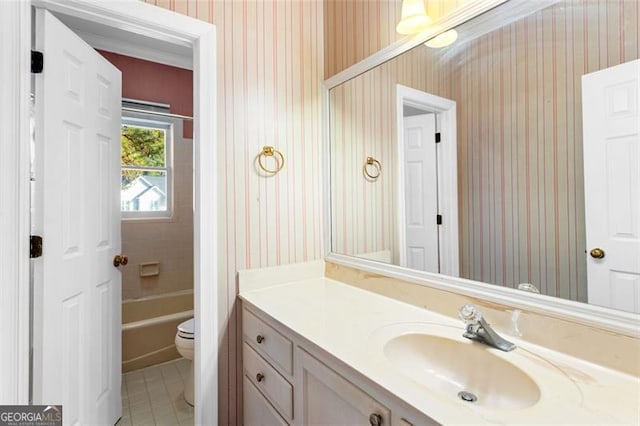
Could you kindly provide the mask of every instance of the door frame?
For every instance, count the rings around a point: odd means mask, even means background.
[[[4,29],[2,42],[0,42],[0,90],[0,141],[0,236],[0,318],[1,330],[7,342],[0,351],[0,404],[27,404],[29,395],[29,243],[29,167],[30,163],[29,142],[30,132],[29,128],[30,58],[29,52],[31,39],[30,28],[31,15],[29,1],[0,2],[0,26]]]
[[[115,2],[97,2],[90,0],[34,0],[30,1],[4,2],[0,5],[0,24],[5,30],[0,52],[5,60],[0,63],[0,87],[4,95],[0,100],[0,190],[0,231],[12,231],[0,240],[0,272],[2,295],[0,299],[0,320],[6,327],[7,344],[0,353],[0,372],[3,378],[0,384],[0,403],[27,404],[29,395],[29,250],[28,246],[30,206],[29,200],[30,144],[29,120],[31,19],[31,6],[70,15],[88,22],[100,22],[114,31],[127,31],[146,35],[158,42],[190,47],[192,51],[194,84],[194,290],[195,331],[200,337],[196,340],[195,377],[195,424],[216,424],[218,419],[218,293],[216,284],[218,277],[217,217],[218,213],[217,175],[211,166],[217,164],[216,124],[216,28],[211,24],[135,0],[122,0]]]
[[[408,105],[423,110],[427,113],[436,113],[440,117],[436,122],[441,135],[441,142],[436,152],[438,187],[438,211],[443,217],[443,224],[438,228],[440,260],[440,274],[458,277],[459,271],[458,211],[456,109],[455,101],[433,95],[401,84],[396,84],[397,150],[397,194],[405,194],[404,118],[403,106]],[[399,260],[401,266],[406,266],[406,222],[404,198],[398,197],[397,204],[397,223]]]

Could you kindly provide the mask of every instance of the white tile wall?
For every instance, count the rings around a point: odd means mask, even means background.
[[[193,140],[182,138],[182,120],[174,120],[173,162],[174,202],[173,216],[171,220],[122,220],[122,251],[129,257],[129,264],[123,270],[123,300],[133,299],[170,292],[193,289],[193,212],[192,208],[193,198]],[[139,263],[159,261],[160,275],[147,277],[139,277]]]

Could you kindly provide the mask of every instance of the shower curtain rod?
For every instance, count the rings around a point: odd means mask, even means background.
[[[177,118],[187,120],[193,120],[193,116],[188,116],[168,113],[150,110],[133,108],[131,107],[127,107],[123,106],[122,111],[146,114],[173,118]]]

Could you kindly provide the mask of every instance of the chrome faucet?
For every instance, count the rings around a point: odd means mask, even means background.
[[[466,325],[466,332],[462,335],[465,337],[488,345],[506,352],[510,351],[516,348],[516,345],[504,339],[497,334],[484,319],[482,315],[476,306],[472,304],[464,304],[459,311],[459,315]]]

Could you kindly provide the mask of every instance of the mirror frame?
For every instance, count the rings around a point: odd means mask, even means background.
[[[414,270],[399,266],[332,252],[331,215],[330,90],[335,87],[364,73],[414,48],[440,33],[453,28],[495,7],[503,4],[503,13],[509,17],[507,21],[501,14],[501,21],[512,22],[557,2],[559,0],[545,0],[533,2],[526,0],[476,0],[435,21],[428,29],[418,34],[406,37],[377,52],[333,76],[323,82],[323,138],[324,224],[324,245],[325,261],[332,263],[402,280],[491,302],[510,306],[634,337],[640,338],[640,315],[636,314],[540,294],[534,294],[506,287],[445,275]]]

